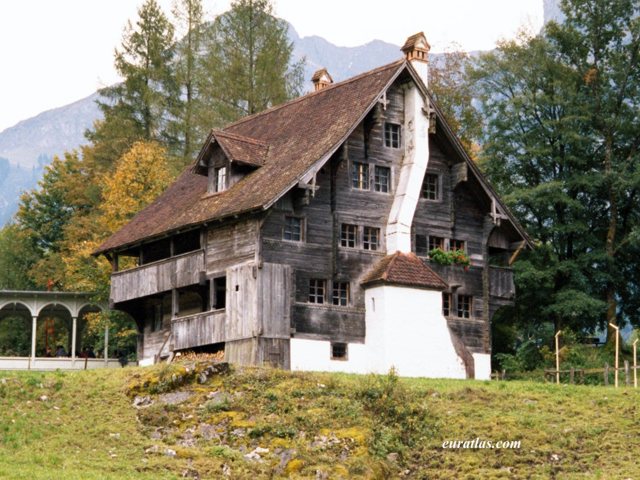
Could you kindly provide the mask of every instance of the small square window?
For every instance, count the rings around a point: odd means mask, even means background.
[[[429,255],[428,243],[428,239],[427,235],[415,234],[415,251],[417,256],[421,256],[425,257]]]
[[[435,249],[439,249],[444,251],[444,238],[435,236],[429,236],[428,239],[429,240],[428,247],[428,251],[430,252]]]
[[[472,297],[468,295],[458,295],[457,316],[461,318],[470,318],[471,309],[472,301]]]
[[[400,148],[401,140],[400,132],[401,128],[399,124],[389,123],[385,123],[384,138],[384,142],[386,147],[395,148]]]
[[[342,306],[347,306],[349,302],[349,290],[350,290],[348,282],[333,282],[332,303],[333,305]]]
[[[285,216],[285,224],[283,232],[283,239],[293,241],[302,241],[302,219],[297,217],[289,216]]]
[[[439,176],[436,174],[426,174],[423,181],[422,188],[422,198],[429,200],[440,200],[440,191]]]
[[[345,224],[341,224],[341,247],[356,248],[357,244],[358,227],[355,225]]]
[[[375,251],[379,249],[380,233],[380,229],[373,227],[364,227],[363,236],[363,249],[368,250]]]
[[[347,356],[348,350],[346,343],[331,343],[331,360],[347,360]]]
[[[465,246],[465,241],[462,240],[452,239],[450,241],[450,250],[452,251],[457,250],[466,251]]]
[[[442,295],[443,307],[443,314],[446,318],[447,317],[451,315],[451,293],[443,293]]]
[[[365,190],[369,190],[369,165],[365,163],[357,162],[352,162],[352,187],[358,189]]]
[[[379,192],[388,193],[390,190],[390,168],[387,167],[375,166],[374,171],[374,191]]]
[[[309,303],[320,304],[325,304],[326,281],[323,279],[309,279],[309,294],[308,299]]]
[[[215,192],[220,192],[226,190],[226,167],[215,168]]]

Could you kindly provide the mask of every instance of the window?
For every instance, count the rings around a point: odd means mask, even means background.
[[[347,360],[347,343],[331,343],[331,360]]]
[[[376,166],[374,168],[374,191],[379,192],[388,193],[390,190],[390,168],[386,167]]]
[[[443,293],[442,295],[443,307],[443,314],[446,318],[447,317],[451,315],[451,293]]]
[[[224,309],[226,306],[226,277],[218,277],[213,279],[213,296],[214,294],[213,303],[214,309]]]
[[[363,249],[368,250],[374,251],[379,249],[380,232],[380,228],[370,227],[364,227],[363,236]]]
[[[429,251],[428,246],[428,239],[427,235],[415,234],[415,249],[416,255],[421,256],[428,256]]]
[[[439,249],[444,250],[444,238],[435,236],[429,236],[428,239],[429,240],[428,245],[428,252],[430,252],[435,249]]]
[[[341,224],[341,247],[355,248],[357,245],[357,237],[358,227],[355,225],[345,224]]]
[[[302,241],[302,219],[298,217],[289,216],[285,216],[285,224],[283,232],[283,239],[293,241]]]
[[[332,304],[339,306],[347,306],[349,302],[349,282],[333,282],[332,300]]]
[[[436,174],[426,174],[423,181],[422,188],[422,198],[429,200],[440,200],[440,193],[439,176]]]
[[[385,123],[384,136],[384,143],[386,147],[395,148],[400,148],[401,139],[400,136],[400,125],[392,123]]]
[[[220,167],[214,169],[215,175],[215,192],[220,192],[226,190],[226,167]]]
[[[465,246],[465,241],[462,240],[452,239],[450,241],[450,249],[451,251],[456,250],[466,251]]]
[[[368,190],[369,188],[369,165],[365,163],[357,162],[352,162],[352,187],[357,189]]]
[[[323,304],[325,303],[326,281],[322,279],[309,279],[309,290],[308,303]]]
[[[472,297],[468,295],[458,295],[457,316],[461,318],[470,318],[471,309],[472,301]]]

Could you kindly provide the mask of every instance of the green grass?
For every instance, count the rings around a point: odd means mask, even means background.
[[[540,383],[402,379],[391,376],[293,373],[270,369],[246,368],[215,376],[202,386],[193,380],[204,365],[182,364],[147,368],[62,373],[0,372],[0,467],[0,479],[76,479],[179,478],[197,472],[201,478],[311,478],[324,478],[537,479],[638,478],[640,442],[640,393],[630,388],[549,385]],[[442,449],[444,440],[472,440],[477,437],[488,441],[521,440],[520,449]],[[191,392],[191,396],[177,405],[162,403],[162,394],[179,391]],[[134,395],[149,395],[155,403],[138,410],[131,405]],[[258,447],[268,449],[257,462],[243,457]]]

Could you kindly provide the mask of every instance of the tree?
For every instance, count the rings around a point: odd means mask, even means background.
[[[273,16],[271,2],[267,0],[237,0],[232,3],[231,10],[217,17],[207,32],[206,53],[202,63],[206,73],[200,88],[203,101],[199,114],[199,126],[205,130],[234,121],[243,116],[253,114],[300,95],[303,83],[303,61],[291,64],[292,45],[287,36],[287,23]]]
[[[0,229],[0,290],[4,289],[19,290],[29,290],[34,288],[35,286],[28,273],[39,257],[24,231],[20,229],[17,225],[10,223]]]
[[[524,321],[551,319],[559,327],[563,325],[589,332],[609,322],[616,324],[622,317],[638,323],[639,312],[632,294],[638,287],[638,233],[640,179],[637,151],[640,140],[637,114],[640,98],[638,68],[639,30],[637,1],[572,0],[562,3],[566,21],[561,25],[550,23],[543,35],[501,44],[495,52],[482,56],[471,74],[478,87],[487,125],[481,160],[487,172],[532,236],[540,241],[539,247],[524,257],[517,267],[518,307]]]
[[[172,12],[178,23],[178,32],[182,38],[175,45],[175,58],[172,66],[179,91],[178,97],[174,101],[173,118],[169,125],[169,134],[173,138],[173,142],[179,150],[175,153],[183,157],[186,164],[190,159],[205,134],[196,130],[194,115],[197,103],[201,100],[198,94],[198,84],[204,72],[200,64],[203,32],[204,28],[202,0],[175,0]]]
[[[138,11],[138,19],[134,27],[130,20],[127,24],[120,49],[115,50],[115,67],[123,82],[100,90],[100,94],[106,100],[98,102],[105,118],[96,124],[93,131],[87,132],[87,137],[95,144],[105,145],[103,162],[113,162],[137,140],[166,140],[166,127],[172,105],[178,94],[170,66],[173,56],[174,28],[155,0],[146,0]]]
[[[451,50],[446,52],[436,61],[432,61],[429,68],[429,89],[443,112],[449,124],[459,137],[467,150],[472,154],[477,150],[476,142],[479,140],[482,128],[482,115],[473,105],[475,92],[472,84],[467,77],[467,71],[471,64],[471,58],[469,54],[458,49],[454,45]]]

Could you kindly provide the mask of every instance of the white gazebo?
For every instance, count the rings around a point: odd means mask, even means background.
[[[118,359],[108,357],[108,326],[105,330],[105,341],[104,356],[100,358],[78,358],[78,324],[87,313],[103,311],[107,307],[96,303],[92,300],[93,295],[88,293],[71,292],[26,291],[0,290],[0,321],[8,317],[22,317],[31,320],[31,349],[30,356],[14,356],[0,357],[0,370],[44,370],[67,369],[82,369],[112,367],[121,367]],[[38,324],[47,318],[60,318],[70,326],[69,357],[56,357],[38,356],[36,352]]]

